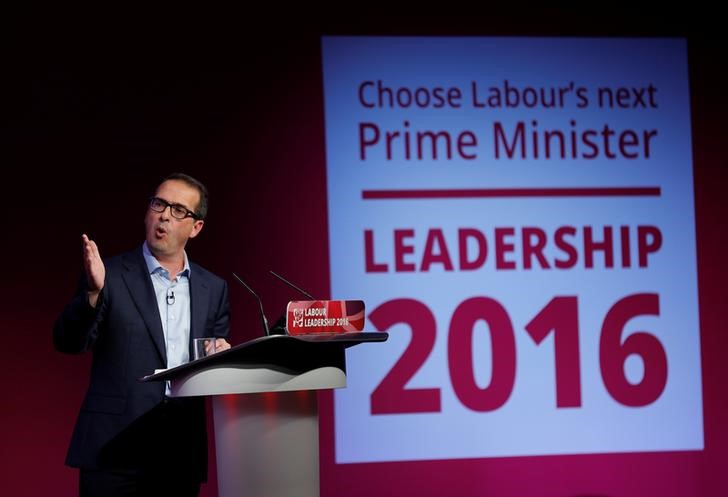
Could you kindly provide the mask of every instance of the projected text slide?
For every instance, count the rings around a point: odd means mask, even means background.
[[[390,332],[389,342],[348,351],[348,387],[335,393],[335,454],[338,463],[642,451],[700,450],[703,446],[701,382],[688,86],[684,41],[660,39],[581,39],[325,37],[323,44],[330,252],[333,298],[365,300],[367,311],[366,329]]]

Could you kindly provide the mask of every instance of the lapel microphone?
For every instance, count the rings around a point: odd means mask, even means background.
[[[166,297],[166,301],[168,305],[173,305],[175,302],[175,298],[174,293],[172,290],[168,290]]]

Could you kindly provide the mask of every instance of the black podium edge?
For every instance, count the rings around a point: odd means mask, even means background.
[[[241,367],[262,367],[296,373],[317,367],[334,364],[345,370],[344,357],[344,349],[363,343],[385,342],[389,335],[385,332],[354,332],[352,333],[301,335],[273,335],[261,337],[239,344],[227,350],[137,379],[142,382],[172,380],[197,370],[234,365]]]

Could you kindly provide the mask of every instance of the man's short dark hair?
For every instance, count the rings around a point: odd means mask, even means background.
[[[200,198],[197,208],[195,210],[195,214],[199,216],[200,220],[206,218],[208,207],[208,190],[200,181],[184,173],[176,172],[167,176],[162,182],[173,180],[181,181],[198,190]]]

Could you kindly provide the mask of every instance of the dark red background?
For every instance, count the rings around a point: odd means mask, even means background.
[[[404,495],[583,496],[703,496],[728,494],[724,465],[728,458],[727,331],[725,314],[725,220],[726,52],[709,22],[680,18],[556,15],[547,11],[515,22],[510,16],[483,15],[389,19],[373,18],[345,23],[297,20],[296,27],[249,19],[236,28],[188,25],[177,28],[77,27],[32,25],[13,36],[14,55],[5,62],[3,90],[6,123],[1,131],[10,155],[4,175],[3,281],[1,286],[3,354],[0,388],[4,397],[0,414],[0,493],[13,496],[76,495],[76,472],[63,466],[65,451],[86,384],[90,357],[63,356],[52,349],[51,328],[56,316],[70,296],[80,270],[80,234],[86,232],[97,241],[104,256],[136,247],[142,241],[145,200],[163,175],[179,170],[201,178],[211,190],[209,221],[200,237],[187,246],[190,257],[230,281],[233,316],[231,343],[239,343],[260,334],[255,301],[229,277],[231,270],[245,276],[263,298],[270,319],[276,319],[289,299],[299,297],[265,273],[273,268],[322,298],[328,296],[328,258],[323,107],[320,34],[683,36],[688,38],[692,113],[703,376],[705,451],[699,452],[567,456],[351,465],[334,465],[331,395],[321,394],[321,491],[323,497]],[[214,470],[202,495],[217,495]]]

